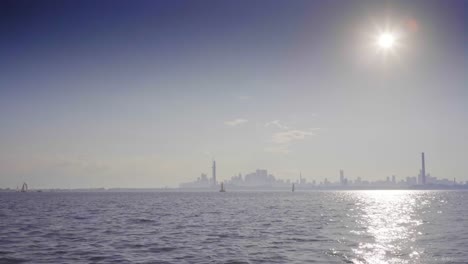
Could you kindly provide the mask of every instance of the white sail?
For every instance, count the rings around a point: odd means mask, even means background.
[[[21,192],[27,192],[28,190],[28,185],[24,182],[21,189]]]

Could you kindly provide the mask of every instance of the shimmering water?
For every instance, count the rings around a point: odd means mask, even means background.
[[[0,263],[245,263],[468,263],[468,191],[348,191],[330,192],[296,192],[158,193],[0,193]]]

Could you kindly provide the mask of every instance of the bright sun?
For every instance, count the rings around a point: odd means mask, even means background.
[[[378,36],[377,41],[378,46],[382,49],[387,50],[392,49],[395,44],[395,39],[396,41],[394,34],[386,32],[387,33],[382,33]]]

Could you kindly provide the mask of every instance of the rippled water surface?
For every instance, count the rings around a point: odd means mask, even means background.
[[[326,192],[296,192],[158,193],[0,193],[0,263],[219,263],[468,263],[468,191],[330,191]]]

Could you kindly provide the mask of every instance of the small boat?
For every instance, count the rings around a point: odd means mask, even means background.
[[[296,191],[295,190],[295,186],[293,182],[292,187],[292,192]]]
[[[27,192],[28,190],[28,185],[24,182],[20,191],[21,192]]]
[[[220,192],[226,192],[225,187],[224,189],[224,185],[225,184],[221,183],[221,187]]]

